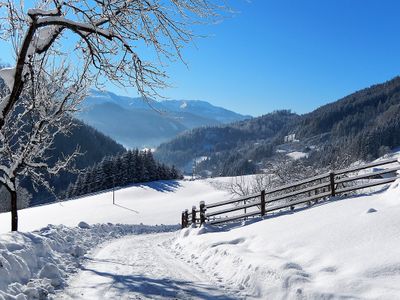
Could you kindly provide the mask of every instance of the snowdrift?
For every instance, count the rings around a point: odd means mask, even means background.
[[[185,260],[194,266],[200,266],[201,271],[230,286],[242,288],[248,298],[271,299],[400,299],[400,184],[396,181],[389,189],[383,192],[333,201],[300,211],[267,218],[245,226],[238,224],[219,229],[210,227],[182,229],[173,246],[173,250]]]
[[[85,254],[99,244],[111,239],[133,234],[165,232],[178,229],[176,226],[161,226],[97,224],[91,226],[84,222],[80,222],[78,227],[70,228],[62,225],[56,226],[50,225],[32,233],[17,232],[0,235],[0,300],[15,299],[19,300],[30,299],[45,299],[56,290],[63,288],[68,277],[78,271],[85,258]]]

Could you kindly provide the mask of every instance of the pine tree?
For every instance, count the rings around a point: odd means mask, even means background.
[[[113,162],[112,157],[106,157],[101,163],[102,172],[104,176],[103,175],[102,183],[103,189],[108,189],[113,187],[113,182],[114,178],[113,173]]]
[[[130,150],[123,155],[122,160],[123,165],[122,176],[122,181],[123,185],[128,185],[134,182],[133,178],[134,166],[134,156],[132,151]]]
[[[147,173],[148,178],[148,182],[149,181],[157,180],[159,177],[157,174],[157,168],[156,163],[150,150],[148,150],[143,152],[144,166],[145,169]]]
[[[142,156],[138,149],[136,149],[134,154],[135,160],[135,183],[139,182],[143,182],[145,177],[145,172],[143,164]]]
[[[108,189],[114,186],[126,186],[132,183],[139,182],[144,182],[158,180],[178,179],[182,177],[178,171],[174,166],[170,168],[164,164],[156,162],[151,151],[140,151],[136,149],[128,151],[124,154],[111,157],[106,157],[99,163],[87,169],[79,175],[75,183],[70,185],[67,192],[68,197],[78,196],[90,193]]]

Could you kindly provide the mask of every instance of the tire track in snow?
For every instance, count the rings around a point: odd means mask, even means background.
[[[160,234],[136,235],[122,238],[109,243],[100,248],[87,258],[87,262],[81,271],[69,281],[69,286],[61,293],[57,295],[56,299],[166,299],[207,299],[228,300],[241,298],[238,294],[227,290],[210,282],[205,275],[187,264],[168,251],[164,245],[168,246],[175,233],[163,233]]]

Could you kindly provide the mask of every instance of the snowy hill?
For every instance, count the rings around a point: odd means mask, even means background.
[[[191,264],[200,266],[230,286],[238,286],[245,290],[249,297],[279,299],[400,299],[400,259],[398,252],[400,245],[399,227],[400,223],[398,216],[400,212],[400,187],[398,182],[385,192],[339,200],[291,214],[287,214],[271,218],[242,227],[230,228],[220,231],[205,233],[209,229],[186,229],[182,231],[174,246],[175,251],[182,254]]]
[[[339,157],[348,156],[348,164],[358,160],[371,160],[383,155],[396,147],[400,144],[400,124],[397,119],[400,112],[400,77],[396,77],[391,80],[353,93],[343,98],[318,108],[311,112],[303,115],[297,115],[287,110],[277,111],[258,117],[222,126],[201,128],[182,134],[172,140],[162,144],[156,149],[155,155],[161,160],[183,169],[188,165],[192,165],[196,158],[204,156],[208,157],[196,166],[196,170],[201,177],[211,173],[214,176],[229,176],[254,173],[258,170],[266,169],[273,165],[277,165],[287,160],[288,154],[295,152],[290,157],[296,159],[300,158],[297,152],[304,152],[301,162],[307,166],[318,167],[328,166]],[[340,168],[345,166],[336,164],[330,168]],[[280,152],[285,149],[285,153]]]
[[[229,198],[228,193],[220,189],[222,184],[231,182],[229,177],[204,180],[159,182],[117,190],[115,194],[116,205],[112,205],[112,192],[20,211],[20,226],[23,231],[31,231],[45,226],[49,223],[76,226],[80,221],[80,227],[50,226],[32,233],[0,234],[0,260],[6,268],[0,267],[0,299],[15,299],[6,295],[32,295],[56,292],[57,299],[98,299],[102,297],[125,299],[342,299],[398,299],[400,295],[400,259],[398,253],[400,246],[400,182],[396,182],[388,188],[369,194],[340,198],[292,213],[273,215],[221,228],[190,228],[168,233],[156,233],[176,229],[182,209],[204,200],[209,203]],[[9,214],[0,214],[0,229],[5,232],[9,229]],[[142,223],[147,225],[170,224],[176,227],[134,225]],[[108,223],[122,223],[127,225],[113,225]],[[9,285],[15,281],[23,285]]]
[[[217,189],[211,184],[214,180],[200,180],[198,181],[163,181],[134,185],[128,188],[116,190],[115,195],[115,205],[113,205],[113,195],[112,191],[78,199],[25,209],[19,211],[20,231],[27,231],[37,230],[50,224],[57,225],[61,224],[69,226],[76,226],[81,220],[90,224],[101,223],[145,224],[149,225],[164,224],[179,224],[182,210],[203,200],[214,201],[230,197],[228,193]],[[2,213],[0,217],[0,233],[8,232],[10,228],[10,213]]]

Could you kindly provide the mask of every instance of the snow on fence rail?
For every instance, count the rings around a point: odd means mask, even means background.
[[[213,225],[244,219],[257,216],[264,216],[269,213],[289,208],[293,210],[295,206],[307,204],[308,206],[321,200],[328,199],[337,195],[393,182],[400,177],[396,173],[400,168],[400,164],[398,159],[388,159],[359,166],[333,171],[326,173],[287,185],[268,190],[264,190],[259,193],[246,196],[239,198],[207,204],[201,200],[198,210],[194,205],[190,211],[187,209],[181,213],[181,221],[182,229],[191,225],[201,225],[205,223]],[[386,166],[386,168],[377,170],[371,169],[380,166]],[[369,169],[373,170],[363,173],[358,173]],[[383,175],[389,176],[386,179]],[[393,164],[395,166],[387,166]]]

